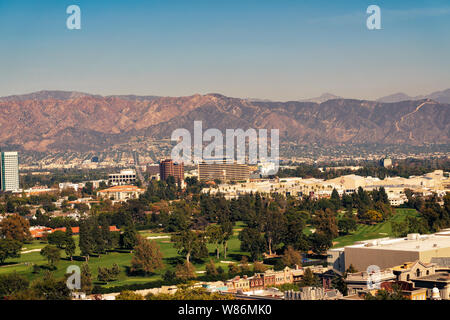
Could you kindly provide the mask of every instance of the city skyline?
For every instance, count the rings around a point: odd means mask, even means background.
[[[280,2],[230,1],[223,3],[168,1],[130,2],[126,5],[118,1],[51,1],[10,3],[0,1],[0,35],[3,39],[0,82],[0,97],[42,90],[63,90],[89,92],[105,95],[125,94],[171,96],[185,96],[215,92],[228,96],[277,100],[297,100],[319,96],[326,92],[349,98],[374,99],[399,92],[414,96],[450,88],[450,65],[446,62],[450,52],[450,44],[443,42],[450,29],[450,6],[444,1],[380,1],[376,3],[381,9],[381,30],[366,29],[367,9],[371,2],[348,1],[344,4],[340,3],[284,1]],[[66,8],[73,3],[81,7],[81,30],[68,30],[66,26]]]

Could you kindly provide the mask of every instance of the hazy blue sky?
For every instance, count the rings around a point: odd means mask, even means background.
[[[10,1],[0,0],[0,95],[19,94],[45,89],[75,90],[103,94],[134,94],[178,96],[200,93],[216,92],[231,96],[287,100],[317,96],[327,91],[344,97],[373,98],[401,91],[411,95],[419,95],[450,87],[450,0],[367,1],[247,0],[208,1],[194,0],[125,1],[105,0],[67,1],[63,0],[45,1],[30,0]],[[382,12],[382,30],[369,31],[366,27],[366,8],[372,4],[380,5]],[[72,4],[80,5],[82,21],[82,30],[67,30],[66,25],[66,8]]]

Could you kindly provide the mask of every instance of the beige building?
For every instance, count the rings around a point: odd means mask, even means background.
[[[228,163],[225,161],[219,161],[221,162],[209,163],[203,162],[198,164],[198,168],[199,178],[200,181],[211,181],[217,179],[223,181],[248,181],[250,177],[250,171],[248,165],[244,164],[232,163]]]
[[[136,182],[136,174],[135,170],[131,169],[126,169],[128,170],[121,170],[120,173],[110,174],[109,175],[108,181],[109,185],[124,185],[131,184]]]
[[[343,272],[351,265],[360,271],[365,271],[370,265],[375,265],[382,269],[389,268],[403,264],[406,261],[415,261],[419,260],[425,263],[430,263],[432,258],[445,257],[450,257],[450,230],[444,230],[438,233],[429,235],[411,234],[404,238],[384,238],[357,242],[356,244],[340,248],[330,249],[328,252],[328,262],[336,271]]]
[[[114,201],[126,201],[130,199],[135,199],[139,198],[139,196],[145,192],[145,189],[139,188],[135,186],[130,185],[127,185],[123,186],[116,186],[106,189],[99,191],[98,194],[100,197],[112,199]]]

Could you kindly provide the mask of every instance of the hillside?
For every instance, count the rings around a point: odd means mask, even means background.
[[[196,95],[186,97],[126,96],[103,96],[78,93],[48,91],[22,96],[12,96],[0,99],[0,145],[21,145],[25,150],[48,151],[70,151],[103,150],[119,143],[123,143],[136,136],[160,139],[170,139],[171,132],[177,128],[192,129],[194,120],[203,120],[203,130],[210,128],[217,128],[223,131],[227,128],[279,128],[281,141],[302,144],[318,143],[327,144],[357,143],[404,144],[420,145],[431,143],[450,143],[450,105],[441,103],[428,99],[390,103],[347,99],[333,99],[321,103],[311,102],[284,102],[256,101],[226,97],[218,94]]]

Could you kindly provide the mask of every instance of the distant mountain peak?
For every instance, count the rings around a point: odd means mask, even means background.
[[[321,103],[325,102],[329,100],[340,99],[342,99],[342,97],[335,95],[331,93],[325,93],[321,95],[321,96],[313,98],[297,100],[300,102],[310,102]]]
[[[13,95],[2,97],[0,97],[0,101],[14,101],[37,100],[44,100],[51,99],[62,100],[66,100],[78,98],[87,96],[92,97],[103,97],[99,95],[95,95],[87,93],[75,91],[53,90],[42,90],[40,91],[34,92],[26,94],[18,95]]]
[[[414,98],[409,96],[406,94],[402,92],[398,92],[387,96],[382,97],[376,100],[379,102],[390,103],[391,103],[403,101],[414,100]]]

